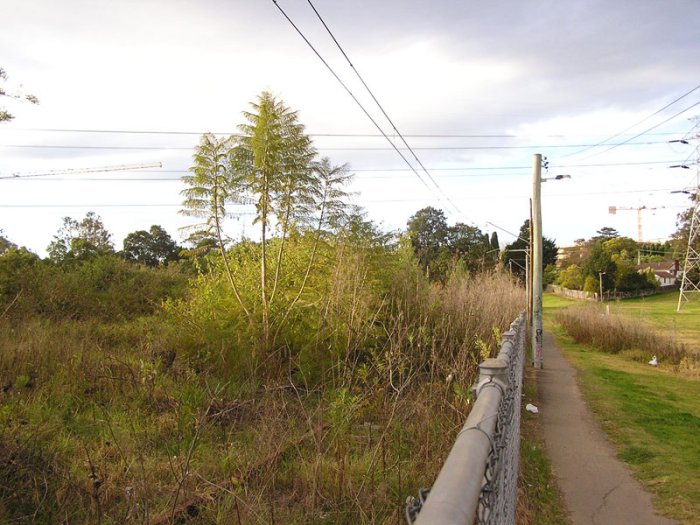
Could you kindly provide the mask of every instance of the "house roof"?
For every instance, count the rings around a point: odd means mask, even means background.
[[[671,279],[675,279],[676,277],[675,275],[667,271],[653,271],[654,275],[660,278]]]
[[[647,263],[643,263],[635,266],[638,270],[651,269],[656,273],[658,271],[668,271],[675,270],[676,266],[676,261],[663,261],[661,262]]]

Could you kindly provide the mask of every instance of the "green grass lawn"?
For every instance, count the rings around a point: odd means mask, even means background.
[[[670,335],[678,338],[689,345],[695,352],[700,352],[700,301],[695,300],[685,303],[680,313],[676,311],[678,300],[678,292],[673,291],[647,297],[609,302],[611,313],[619,313],[641,319],[658,329],[662,329]]]
[[[700,380],[675,373],[671,369],[654,368],[642,363],[632,362],[624,356],[599,352],[583,345],[575,344],[561,328],[554,323],[555,311],[575,302],[547,294],[544,300],[545,328],[554,333],[566,356],[579,370],[579,384],[588,404],[617,450],[618,457],[629,465],[637,477],[655,497],[655,506],[666,515],[686,524],[700,524],[700,392]],[[673,296],[677,301],[677,294],[662,294],[651,298],[630,300],[612,304],[611,310],[647,317],[658,330],[686,330],[690,337],[700,337],[700,329],[693,326],[692,319],[700,310],[697,305],[687,305],[682,314],[672,323],[674,313]]]

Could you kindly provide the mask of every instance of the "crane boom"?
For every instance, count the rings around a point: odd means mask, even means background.
[[[657,207],[649,207],[645,206],[633,207],[629,207],[609,206],[609,214],[615,215],[617,211],[637,211],[637,218],[638,242],[643,242],[642,229],[642,210],[655,210],[665,208],[665,206]]]
[[[55,170],[49,170],[30,172],[18,172],[8,176],[0,176],[0,179],[10,179],[23,178],[38,177],[56,175],[63,175],[83,173],[90,173],[134,170],[150,168],[162,168],[162,162],[156,163],[134,164],[126,164],[109,166],[80,168],[70,168]]]

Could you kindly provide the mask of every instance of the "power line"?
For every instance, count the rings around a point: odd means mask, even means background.
[[[6,131],[35,132],[85,133],[98,134],[124,134],[147,135],[161,135],[200,136],[207,133],[211,133],[215,135],[237,136],[241,133],[229,131],[208,132],[204,131],[164,130],[87,129],[57,128],[21,128],[7,126],[0,128],[0,132]],[[437,133],[433,134],[402,134],[408,138],[499,138],[522,139],[530,138],[526,135],[485,133],[481,134],[460,134]],[[320,132],[306,134],[310,137],[349,138],[384,138],[383,134],[361,133],[328,133]],[[673,132],[650,133],[649,136],[663,136],[678,135]],[[542,135],[548,138],[564,138],[563,134]]]
[[[645,122],[691,94],[700,88],[700,84],[689,91],[680,96],[660,109],[649,115],[638,122],[594,145],[586,146],[585,149],[569,154],[571,156],[584,152],[607,143],[612,140],[621,136],[630,130]]]
[[[440,200],[439,196],[435,195],[434,191],[425,181],[396,146],[392,142],[380,126],[364,107],[347,86],[340,78],[291,19],[283,9],[279,5],[276,0],[272,0],[273,3],[304,41],[311,49],[314,53],[360,108],[367,117],[377,129],[386,139],[392,146],[402,159],[414,172],[418,178],[428,190]]]
[[[675,159],[673,160],[634,162],[594,163],[584,164],[572,164],[554,165],[550,167],[558,169],[586,167],[613,167],[655,165],[668,165],[677,164],[682,161]],[[458,166],[454,167],[432,167],[431,171],[449,172],[462,171],[480,171],[478,172],[497,170],[529,170],[531,166],[495,166],[487,167]],[[409,168],[358,168],[350,171],[363,174],[380,173],[393,173],[412,172],[413,170]],[[521,173],[489,173],[484,175],[470,174],[463,173],[459,174],[443,175],[444,176],[464,177],[475,176],[509,176],[530,174],[524,171]],[[189,169],[177,169],[155,170],[143,169],[145,170],[138,170],[138,173],[157,173],[161,174],[190,173]],[[179,178],[130,178],[127,180],[182,180]],[[15,177],[13,173],[3,177],[0,172],[0,179],[21,179],[21,177]],[[60,179],[54,178],[54,180],[77,180],[75,179]],[[98,180],[111,180],[107,178],[101,178]],[[372,177],[381,177],[375,175]]]
[[[618,147],[626,144],[637,138],[638,138],[644,135],[648,132],[653,130],[670,121],[693,108],[700,105],[700,101],[699,101],[669,117],[661,122],[634,136],[620,143],[615,144],[601,152],[595,153],[585,158],[591,158],[598,155],[608,152]]]
[[[385,110],[352,62],[343,48],[338,41],[333,33],[328,26],[323,18],[315,7],[311,0],[306,0],[314,12],[353,71],[373,100],[392,128],[412,155],[425,174],[452,207],[462,215],[465,214],[458,208],[435,180],[403,136]]]
[[[581,144],[546,144],[544,145],[527,145],[509,146],[505,145],[489,146],[437,146],[415,147],[369,147],[321,147],[316,149],[322,151],[409,151],[415,156],[414,150],[432,151],[471,150],[514,150],[545,149],[558,149],[585,146]],[[0,147],[11,148],[42,149],[69,149],[102,150],[170,150],[193,151],[196,147],[178,146],[128,146],[98,145],[36,144],[2,144]],[[647,142],[622,143],[615,144],[614,147],[625,145],[631,146],[667,144],[667,141],[651,141]]]
[[[585,164],[554,164],[550,165],[550,169],[568,168],[577,167],[604,167],[627,166],[654,165],[665,165],[684,162],[677,159],[669,159],[671,160],[651,161],[628,162],[589,163]],[[433,167],[429,169],[432,171],[454,171],[509,170],[526,170],[531,168],[531,166],[490,166],[486,167],[482,166],[455,166],[451,167]],[[380,168],[359,168],[350,170],[354,172],[400,172],[413,171],[409,168]],[[155,170],[146,169],[137,171],[140,173],[189,173],[190,169],[175,169]]]
[[[99,203],[85,204],[37,204],[22,203],[18,204],[0,204],[0,209],[5,208],[71,208],[92,207],[96,208],[155,207],[181,207],[183,204],[159,203],[107,203],[103,204]],[[418,198],[372,199],[360,199],[352,202],[359,204],[404,203],[419,202],[424,202],[425,198]],[[627,192],[622,191],[620,192],[597,192],[581,193],[573,195],[569,194],[557,194],[552,196],[577,198],[581,195],[607,195]],[[456,200],[462,201],[503,199],[503,196],[476,196],[472,197],[464,197]],[[688,206],[664,206],[663,209],[686,209]],[[519,195],[513,195],[508,197],[511,199],[521,199],[526,197]],[[244,204],[240,204],[236,206],[251,206]],[[494,224],[490,221],[486,221],[487,224]],[[512,234],[506,230],[502,230],[507,233]],[[641,193],[647,190],[640,190]],[[232,213],[239,213],[238,210]]]
[[[0,128],[1,131],[45,132],[107,134],[163,135],[192,136],[200,136],[207,133],[219,136],[240,136],[239,132],[225,132],[221,131],[215,132],[181,131],[175,130],[121,130],[87,129],[49,128]],[[414,138],[526,138],[525,137],[513,134],[408,134],[403,136]],[[308,137],[337,138],[384,138],[382,134],[360,133],[308,133]],[[551,135],[552,138],[558,138],[562,135]],[[667,133],[664,135],[671,135],[671,133]]]

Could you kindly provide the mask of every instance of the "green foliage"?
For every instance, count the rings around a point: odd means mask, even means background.
[[[136,231],[131,233],[126,236],[123,242],[123,255],[125,259],[145,264],[148,266],[155,266],[178,260],[179,249],[176,243],[162,227],[157,225],[152,225],[148,231],[142,230]]]
[[[618,264],[623,263],[631,263],[636,262],[638,252],[640,248],[639,243],[628,237],[620,237],[618,236],[602,242],[602,246],[604,251],[610,255],[612,261]]]
[[[49,258],[56,263],[68,263],[85,260],[114,252],[110,233],[106,230],[100,216],[91,211],[80,221],[67,217],[63,217],[63,224],[48,247]]]
[[[602,279],[603,291],[613,289],[617,267],[610,252],[606,251],[604,247],[604,241],[598,239],[594,244],[590,255],[583,263],[581,268],[586,280],[584,284],[584,290],[589,291],[586,287],[588,283],[588,277],[594,278],[599,285],[598,279]]]
[[[604,241],[612,239],[619,237],[619,232],[615,228],[609,227],[603,227],[595,232],[599,235],[595,239],[600,239]]]
[[[676,222],[677,229],[673,236],[673,251],[677,257],[684,257],[687,251],[688,243],[692,221],[696,207],[698,199],[700,199],[700,194],[695,192],[688,196],[692,203],[690,207],[678,214]],[[693,247],[696,251],[700,252],[700,236],[698,236]]]
[[[526,258],[526,254],[523,250],[529,250],[530,228],[530,222],[528,218],[523,224],[520,229],[518,239],[505,247],[503,257],[503,266],[522,279],[525,279]],[[552,264],[556,264],[558,248],[553,240],[543,236],[543,267]]]
[[[426,207],[415,213],[409,220],[407,224],[407,233],[420,263],[423,268],[429,269],[432,263],[437,260],[441,252],[447,252],[446,248],[448,237],[448,227],[446,217],[443,211],[432,207]],[[444,273],[445,268],[440,268],[441,272],[436,272],[434,268],[430,273],[439,278],[444,278]]]
[[[205,218],[205,223],[191,226],[198,238],[215,238],[227,280],[238,305],[237,310],[245,316],[250,328],[260,331],[259,350],[266,354],[277,347],[277,338],[305,293],[305,289],[317,270],[316,263],[321,245],[329,234],[339,232],[347,219],[346,194],[342,187],[350,179],[345,166],[332,166],[327,158],[316,162],[316,153],[296,114],[269,93],[264,91],[252,105],[252,111],[243,113],[246,123],[239,126],[240,134],[226,139],[218,139],[211,135],[204,135],[194,158],[193,174],[182,178],[189,187],[181,193],[185,196],[183,214]],[[245,249],[259,250],[257,266],[259,273],[256,279],[229,254],[223,228],[227,205],[232,203],[252,203],[257,207],[253,224],[259,225],[261,242]],[[291,245],[293,236],[310,240],[306,257],[289,256],[285,253]],[[290,269],[289,263],[304,261]]]
[[[599,293],[600,289],[600,283],[598,279],[592,275],[587,275],[584,280],[583,287],[583,291],[591,293]]]
[[[488,235],[483,233],[479,228],[462,223],[457,223],[452,226],[448,226],[444,212],[432,207],[427,207],[420,210],[410,218],[407,224],[407,234],[421,265],[432,280],[444,282],[451,268],[457,260],[472,272],[478,272],[492,269],[498,259],[498,238],[493,236],[489,239]]]
[[[500,246],[497,232],[495,231],[491,233],[490,242],[490,247],[493,251],[497,260],[499,258],[500,250]]]
[[[11,248],[17,248],[17,245],[12,242],[4,236],[4,233],[2,229],[0,229],[0,255],[1,255]]]
[[[12,247],[0,254],[0,304],[5,303],[9,303],[13,300],[27,288],[31,286],[33,282],[33,277],[40,260],[37,255],[23,248]]]
[[[576,290],[582,290],[584,285],[584,279],[583,274],[579,266],[572,264],[561,270],[558,279],[559,285],[565,288]]]
[[[203,234],[220,240],[222,224],[226,216],[226,205],[231,202],[234,183],[230,180],[230,167],[228,156],[231,145],[231,138],[219,139],[212,134],[205,134],[201,138],[193,158],[194,162],[190,170],[191,174],[183,176],[182,180],[188,187],[180,193],[184,198],[181,214],[206,219],[203,223],[196,224],[187,228],[199,238]]]
[[[137,267],[113,255],[102,255],[71,263],[58,265],[48,261],[41,261],[36,255],[22,248],[11,250],[0,256],[0,306],[12,307],[7,314],[15,317],[26,315],[40,315],[54,319],[128,319],[151,313],[158,309],[161,301],[170,296],[180,296],[184,279],[176,270],[153,270]]]
[[[557,282],[559,277],[559,271],[555,264],[548,264],[543,271],[543,285],[553,284]]]
[[[617,263],[617,271],[615,277],[615,288],[620,291],[632,291],[652,289],[658,286],[658,282],[654,276],[652,271],[639,272],[632,264],[621,261]]]
[[[8,77],[4,68],[0,67],[0,97],[6,97],[12,99],[29,102],[31,104],[38,104],[39,100],[35,95],[29,94],[20,94],[8,93],[5,86]],[[14,119],[13,115],[2,107],[0,107],[0,122],[8,121]]]

